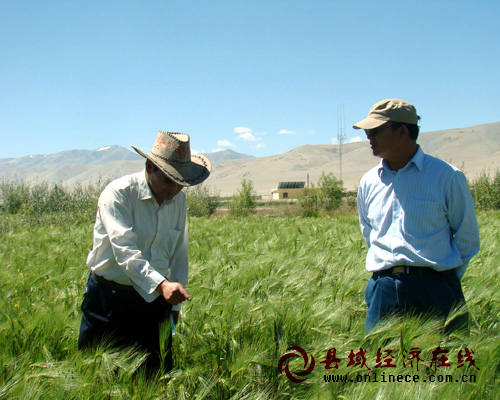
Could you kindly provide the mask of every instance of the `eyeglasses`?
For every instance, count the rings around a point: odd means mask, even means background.
[[[377,135],[382,131],[387,128],[391,127],[395,124],[391,124],[380,128],[380,127],[372,129],[366,129],[364,130],[366,135],[369,136],[373,136],[373,137]]]

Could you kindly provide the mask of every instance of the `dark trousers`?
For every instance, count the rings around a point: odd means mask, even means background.
[[[161,338],[160,331],[163,323],[169,324],[171,305],[161,296],[151,303],[146,302],[135,290],[121,290],[97,281],[94,276],[90,274],[86,291],[81,308],[83,313],[81,322],[78,346],[80,350],[91,347],[97,347],[104,339],[110,339],[112,347],[135,346],[149,353],[146,364],[147,369],[149,374],[159,372],[169,372],[172,368],[172,360],[171,347],[172,339],[170,325],[165,325],[166,337]]]
[[[373,274],[368,283],[365,292],[365,300],[368,306],[365,329],[368,334],[382,318],[389,315],[402,315],[407,313],[420,314],[433,314],[441,318],[446,319],[453,308],[457,306],[465,306],[465,300],[459,280],[454,270],[439,273],[423,268],[416,268],[412,274],[394,274],[381,271]],[[445,332],[448,333],[456,329],[468,329],[468,312],[463,312],[445,325]]]

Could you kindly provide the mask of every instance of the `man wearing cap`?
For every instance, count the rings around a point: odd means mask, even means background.
[[[137,346],[149,354],[146,364],[149,372],[168,371],[172,368],[171,343],[171,332],[164,341],[160,334],[161,326],[172,319],[176,324],[181,303],[191,298],[185,287],[188,281],[188,237],[186,207],[186,196],[182,191],[183,187],[199,184],[209,177],[211,167],[209,161],[202,155],[191,155],[189,135],[160,131],[150,153],[145,153],[136,147],[132,146],[140,155],[146,158],[145,170],[113,181],[104,190],[99,198],[94,233],[93,248],[86,259],[90,272],[82,306],[83,313],[78,344],[79,349],[94,347],[105,339],[115,346]]]
[[[363,176],[359,185],[357,201],[361,230],[368,247],[366,267],[372,274],[365,291],[365,300],[368,306],[365,329],[369,333],[383,316],[402,313],[433,314],[446,319],[454,307],[466,305],[460,281],[471,259],[479,250],[479,235],[473,200],[464,174],[455,167],[443,161],[425,154],[417,142],[419,131],[418,122],[420,118],[412,104],[398,99],[388,99],[376,103],[371,109],[367,118],[353,125],[353,129],[364,129],[374,156],[382,158],[381,162]],[[446,324],[446,331],[467,325],[468,316],[465,312]]]

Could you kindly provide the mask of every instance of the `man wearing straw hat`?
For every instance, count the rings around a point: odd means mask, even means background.
[[[113,181],[104,190],[100,196],[94,231],[93,248],[86,259],[90,272],[82,306],[83,313],[78,344],[79,349],[94,347],[104,340],[109,340],[114,346],[137,346],[148,353],[147,364],[148,371],[168,371],[172,368],[171,343],[171,330],[165,340],[160,333],[162,325],[168,326],[170,319],[177,323],[181,302],[191,299],[185,287],[188,280],[188,237],[186,207],[186,196],[182,191],[183,187],[200,184],[209,176],[211,168],[209,161],[202,155],[191,155],[189,135],[160,131],[150,153],[145,153],[136,147],[132,146],[140,155],[146,158],[145,170]]]
[[[422,314],[431,313],[446,319],[454,307],[466,304],[460,281],[465,272],[470,260],[479,251],[479,235],[473,200],[464,174],[455,167],[443,161],[425,154],[417,143],[419,131],[419,117],[413,105],[400,99],[388,99],[376,103],[371,109],[367,118],[353,125],[354,129],[364,129],[371,146],[373,155],[382,158],[380,164],[366,173],[361,180],[358,191],[358,207],[361,230],[368,247],[366,267],[372,274],[365,291],[365,299],[367,303],[366,331],[370,332],[380,319],[391,314],[413,313]],[[463,313],[446,325],[446,332],[467,324],[467,314]]]

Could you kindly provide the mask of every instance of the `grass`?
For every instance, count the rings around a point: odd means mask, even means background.
[[[188,288],[193,300],[183,306],[182,315],[174,340],[174,361],[176,368],[170,376],[148,381],[139,368],[144,354],[130,350],[111,350],[105,345],[94,351],[81,353],[76,350],[80,313],[79,309],[88,272],[84,263],[92,242],[92,223],[78,220],[50,217],[29,227],[29,221],[18,221],[19,216],[4,217],[0,231],[0,253],[3,263],[0,275],[0,399],[317,399],[416,398],[495,399],[499,397],[500,330],[499,257],[500,212],[479,212],[482,250],[473,260],[463,280],[464,291],[472,318],[470,335],[444,336],[437,321],[414,318],[388,320],[369,336],[364,334],[365,305],[362,297],[368,276],[364,268],[365,248],[355,213],[320,218],[228,218],[191,218],[190,223],[190,282]],[[368,366],[379,374],[416,374],[428,382],[409,383],[365,382],[325,382],[324,375],[343,374],[353,379],[371,372],[359,365],[347,366],[349,353],[366,349]],[[300,346],[316,359],[316,367],[303,383],[292,382],[278,370],[279,360],[291,346]],[[420,371],[404,368],[402,356],[412,347],[422,350]],[[450,367],[430,368],[431,352],[438,346],[449,351]],[[377,349],[392,351],[396,368],[375,369]],[[471,349],[479,370],[458,366],[458,353]],[[334,347],[341,361],[338,370],[324,370],[327,351]],[[302,358],[290,362],[290,370],[298,372],[304,369]],[[429,382],[432,377],[452,375],[454,382]],[[476,383],[457,383],[462,375],[475,375]]]

